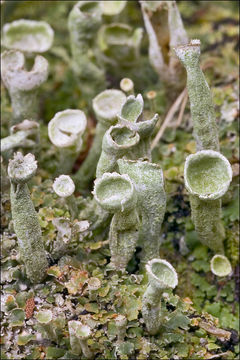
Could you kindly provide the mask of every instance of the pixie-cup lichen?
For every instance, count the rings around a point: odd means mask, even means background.
[[[165,212],[166,204],[166,196],[164,188],[163,172],[159,165],[151,163],[147,161],[142,161],[138,160],[136,161],[121,159],[117,162],[121,174],[127,174],[134,183],[137,194],[137,206],[141,225],[139,231],[139,246],[142,247],[142,262],[146,262],[159,255],[160,241],[160,235],[161,227]]]
[[[48,123],[48,134],[51,141],[55,146],[59,148],[60,160],[60,168],[62,173],[68,173],[71,171],[75,161],[82,147],[83,141],[82,137],[86,129],[87,123],[87,119],[83,111],[79,110],[68,109],[63,111],[56,113],[52,120]]]
[[[133,65],[137,60],[139,56],[139,51],[143,33],[143,29],[141,28],[134,29],[130,26],[126,24],[118,23],[109,24],[103,25],[100,29],[98,33],[98,44],[101,54],[103,61],[113,66],[119,66],[119,65],[128,67]]]
[[[221,197],[225,194],[229,187],[232,177],[232,170],[229,162],[221,153],[211,150],[203,150],[187,157],[184,170],[184,175],[185,185],[190,195],[190,201],[193,221],[200,240],[203,244],[207,246],[215,252],[222,254],[224,253],[223,242],[225,234],[224,228],[221,222]]]
[[[191,116],[193,124],[193,134],[196,140],[197,150],[212,149],[210,150],[219,151],[218,128],[217,130],[216,118],[211,92],[200,66],[200,40],[196,39],[185,45],[176,47],[175,50],[176,54],[186,69],[187,75],[187,86],[190,103],[191,112]]]
[[[68,27],[70,35],[70,40],[72,56],[72,65],[74,73],[76,74],[80,81],[81,88],[84,87],[84,95],[88,97],[94,96],[99,91],[103,90],[105,87],[105,75],[104,70],[100,67],[94,54],[94,44],[97,32],[102,22],[102,9],[101,2],[97,1],[80,1],[75,4],[68,17]]]
[[[87,325],[82,324],[80,321],[72,320],[68,322],[69,333],[70,337],[70,342],[73,354],[79,355],[83,354],[84,358],[89,359],[93,358],[94,354],[93,353],[90,349],[87,343],[87,340],[90,336],[92,332],[90,327]]]
[[[43,21],[39,21],[23,19],[19,19],[21,20],[16,20],[11,23],[8,23],[3,26],[3,44],[6,48],[10,49],[19,50],[28,53],[39,53],[46,52],[52,45],[54,37],[54,32],[50,25]]]
[[[226,256],[219,254],[215,254],[211,260],[210,264],[211,272],[215,275],[219,277],[222,277],[230,275],[232,273],[232,269],[231,264]]]
[[[103,15],[110,16],[118,15],[118,14],[122,12],[126,5],[127,1],[125,0],[110,1],[108,0],[102,0],[100,3],[102,9]]]
[[[96,169],[97,164],[101,153],[102,147],[102,140],[105,133],[109,128],[117,122],[117,115],[120,111],[122,106],[126,100],[126,96],[122,91],[114,89],[109,89],[102,92],[96,96],[93,100],[93,109],[96,116],[98,122],[96,127],[94,140],[90,150],[84,162],[74,177],[78,185],[81,189],[87,186],[93,179],[95,175]]]
[[[127,265],[134,253],[138,238],[139,219],[136,208],[137,198],[133,182],[131,180],[128,175],[120,175],[116,173],[105,173],[104,175],[96,180],[93,193],[96,201],[102,208],[114,214],[111,222],[109,236],[109,243],[111,255],[111,266],[115,269],[124,271]]]
[[[147,160],[151,161],[152,157],[151,156],[151,150],[150,145],[151,135],[155,127],[158,120],[158,114],[155,114],[152,119],[148,120],[142,120],[144,102],[141,94],[138,94],[136,97],[132,95],[128,96],[126,100],[121,109],[121,111],[118,115],[118,120],[119,124],[126,125],[139,134],[140,138],[138,145],[134,147],[133,151],[131,153],[131,159],[135,160],[141,158],[147,159]]]
[[[1,76],[4,84],[8,90],[11,99],[12,113],[13,111],[12,122],[14,124],[18,123],[26,119],[33,120],[37,120],[38,116],[37,91],[41,84],[46,81],[48,74],[48,61],[43,56],[37,55],[34,60],[34,64],[31,70],[25,70],[25,58],[22,52],[15,50],[10,50],[8,51],[4,51],[1,57]]]
[[[74,183],[70,177],[71,176],[65,175],[61,175],[57,178],[56,178],[53,184],[53,189],[58,196],[66,199],[70,212],[72,219],[73,219],[78,216],[78,211],[75,198],[74,198],[73,194],[75,190],[75,186]]]
[[[19,152],[15,154],[13,159],[9,161],[8,169],[8,173],[11,183],[11,190],[10,195],[12,216],[14,228],[18,241],[21,259],[22,259],[25,265],[27,276],[31,282],[36,283],[40,282],[45,278],[48,265],[47,257],[45,252],[41,234],[41,229],[38,220],[37,214],[31,199],[27,183],[34,175],[37,169],[37,163],[33,154],[28,154],[24,156]]]
[[[155,335],[160,330],[163,320],[161,309],[161,300],[163,292],[169,289],[173,289],[177,286],[178,282],[178,278],[177,274],[175,270],[171,264],[165,260],[159,259],[151,259],[146,265],[146,269],[148,277],[148,285],[146,290],[143,296],[142,303],[142,313],[144,321],[146,325],[147,330],[151,335]]]
[[[97,166],[96,173],[97,178],[101,176],[106,172],[112,172],[117,170],[117,160],[125,156],[128,158],[130,156],[131,158],[131,152],[134,148],[140,141],[140,137],[138,133],[126,126],[120,125],[115,125],[110,128],[105,134],[103,138],[102,147],[102,152]]]

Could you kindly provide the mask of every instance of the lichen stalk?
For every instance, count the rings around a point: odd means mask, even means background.
[[[111,261],[110,265],[115,269],[124,271],[134,252],[137,243],[138,237],[139,220],[136,208],[136,204],[137,200],[134,185],[128,176],[129,175],[120,175],[116,173],[105,173],[103,176],[96,180],[93,193],[96,200],[104,209],[114,214],[111,222],[109,236],[109,243],[111,255]]]
[[[148,285],[142,299],[142,315],[148,331],[152,335],[157,334],[161,327],[163,319],[162,320],[161,303],[161,298],[164,291],[168,289],[173,289],[177,286],[178,282],[178,278],[177,274],[175,270],[171,264],[165,260],[157,259],[153,259],[146,264],[146,268],[148,277]]]
[[[79,78],[81,86],[84,90],[83,92],[89,99],[98,92],[105,88],[105,75],[103,70],[98,66],[95,55],[93,53],[90,57],[90,52],[93,52],[95,38],[98,30],[102,22],[102,9],[101,4],[97,1],[80,1],[75,4],[68,17],[68,27],[70,35],[70,39],[73,61],[72,66],[75,73]]]
[[[41,229],[39,224],[37,215],[32,202],[27,184],[27,182],[34,174],[37,168],[37,167],[34,155],[28,153],[25,157],[19,152],[14,155],[14,159],[9,161],[8,172],[11,183],[11,190],[10,195],[12,216],[15,232],[18,239],[18,243],[21,257],[25,265],[27,276],[31,282],[36,283],[41,282],[46,275],[46,271],[48,267],[48,263],[41,235]]]
[[[164,188],[163,171],[157,164],[150,163],[146,161],[133,161],[124,159],[120,159],[118,162],[118,166],[121,174],[128,174],[131,179],[134,183],[137,194],[137,204],[139,216],[141,220],[141,225],[139,231],[139,244],[142,248],[141,259],[143,263],[152,259],[159,254],[160,244],[160,235],[161,227],[165,212],[166,206],[166,196]]]
[[[187,75],[187,88],[190,101],[191,115],[194,130],[193,134],[195,138],[197,147],[197,151],[208,149],[219,151],[219,144],[217,124],[211,92],[200,66],[200,40],[192,40],[189,44],[176,47],[175,50],[176,54],[186,69]]]

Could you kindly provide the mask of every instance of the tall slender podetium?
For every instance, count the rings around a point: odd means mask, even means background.
[[[210,89],[207,83],[203,73],[200,67],[200,40],[192,40],[189,44],[176,47],[175,50],[176,54],[186,69],[187,75],[187,86],[191,110],[191,116],[193,123],[193,134],[195,138],[197,146],[197,151],[201,150],[210,149],[215,151],[219,151],[219,143],[215,112]]]
[[[161,227],[165,212],[166,204],[166,196],[164,188],[164,182],[162,169],[156,164],[151,163],[147,161],[135,161],[123,159],[119,159],[117,163],[121,174],[127,174],[134,183],[137,194],[137,205],[139,216],[141,223],[139,231],[139,245],[142,249],[141,258],[141,262],[146,262],[159,255],[160,241],[160,235]]]
[[[109,236],[109,243],[111,255],[111,265],[114,269],[124,271],[135,250],[138,238],[139,221],[136,206],[137,198],[133,182],[130,179],[128,175],[120,175],[116,173],[105,173],[103,176],[96,180],[93,193],[96,200],[102,208],[114,214],[111,222]]]
[[[12,216],[14,227],[18,242],[21,258],[25,264],[27,276],[31,282],[36,283],[41,282],[46,275],[46,271],[48,267],[48,263],[41,235],[41,229],[38,220],[37,214],[34,208],[30,195],[27,183],[34,175],[37,169],[37,163],[34,156],[30,153],[24,156],[19,152],[17,152],[12,160],[9,161],[8,172],[11,183],[11,190],[10,195]]]

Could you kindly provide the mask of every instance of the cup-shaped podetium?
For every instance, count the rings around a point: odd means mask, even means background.
[[[164,186],[163,172],[159,165],[145,161],[136,160],[138,161],[123,159],[119,159],[117,163],[121,174],[127,174],[134,183],[137,194],[137,205],[139,216],[141,222],[139,232],[139,245],[142,249],[141,258],[141,262],[146,262],[158,256],[160,245],[160,234],[162,222],[165,214],[166,204],[166,196]]]
[[[226,256],[219,254],[215,254],[217,255],[214,255],[210,262],[210,264],[211,272],[215,275],[219,277],[222,277],[230,275],[232,272],[232,268],[231,264]]]
[[[160,259],[151,259],[146,265],[146,269],[148,277],[148,285],[146,290],[143,296],[142,305],[142,315],[148,331],[151,335],[155,335],[159,330],[162,323],[161,302],[162,293],[168,289],[173,289],[177,286],[178,282],[178,277],[176,272],[172,265],[168,261]]]
[[[94,192],[93,190],[94,197],[98,204],[105,210],[114,214],[110,227],[109,238],[111,257],[111,266],[115,269],[124,271],[135,250],[138,238],[138,234],[139,220],[136,208],[137,199],[134,185],[128,175],[120,175],[116,173],[105,173],[104,175],[95,181]]]
[[[75,185],[72,179],[67,175],[61,175],[57,178],[56,178],[53,184],[53,189],[58,196],[66,199],[71,215],[73,219],[77,216],[77,211],[78,211],[75,199],[73,195],[73,194],[75,190]]]
[[[138,28],[134,30],[131,26],[125,24],[119,23],[112,23],[114,24],[103,25],[100,29],[98,33],[98,44],[104,61],[114,66],[131,66],[137,61],[139,54],[140,43],[141,43],[143,32],[143,28]]]
[[[69,333],[70,337],[70,342],[73,354],[79,355],[83,352],[83,356],[87,359],[91,359],[93,357],[93,353],[90,349],[87,343],[87,339],[91,336],[92,331],[90,327],[87,325],[82,324],[80,321],[77,321],[73,320],[68,322]]]
[[[85,131],[87,124],[87,119],[83,111],[79,110],[72,109],[68,109],[63,111],[56,113],[52,120],[48,123],[48,135],[51,141],[55,146],[59,148],[60,159],[60,163],[61,172],[65,173],[69,173],[71,170],[81,149],[83,141],[82,137]]]
[[[128,95],[134,95],[134,85],[133,81],[129,78],[123,78],[120,82],[120,86],[121,90],[125,92]]]
[[[45,309],[44,310],[40,310],[36,315],[37,322],[38,322],[46,334],[51,340],[56,342],[57,338],[57,335],[52,322],[53,318],[53,314],[51,310]]]
[[[125,7],[127,2],[126,0],[116,0],[112,1],[106,0],[108,1],[104,0],[100,2],[100,3],[102,10],[103,15],[110,16],[118,15]]]
[[[151,135],[158,120],[158,114],[155,114],[152,119],[148,120],[143,120],[143,110],[144,104],[143,99],[141,94],[138,94],[136,97],[132,95],[128,96],[126,100],[121,109],[120,113],[118,114],[118,118],[119,124],[126,125],[139,134],[140,138],[139,144],[134,149],[132,153],[131,159],[135,160],[141,158],[147,159],[151,162],[151,149],[150,145]]]
[[[200,66],[200,40],[196,39],[185,45],[176,47],[175,50],[176,54],[185,68],[187,73],[187,88],[190,102],[191,116],[193,123],[193,134],[195,138],[197,147],[197,151],[208,149],[219,151],[219,146],[218,131],[216,122],[216,118],[211,92]]]
[[[102,148],[102,140],[105,133],[109,128],[117,122],[117,115],[120,111],[122,106],[126,100],[126,96],[122,91],[114,89],[109,89],[102,92],[96,96],[93,100],[93,109],[98,122],[96,127],[94,140],[89,152],[87,156],[74,178],[81,190],[87,187],[90,182],[92,181],[95,176],[96,168],[101,152]]]
[[[3,26],[3,44],[6,48],[10,49],[19,50],[28,53],[42,53],[47,51],[52,45],[54,37],[54,32],[50,25],[43,21],[39,21],[23,19],[19,19],[21,20],[16,20],[11,23],[8,23]]]
[[[24,156],[19,152],[17,152],[12,160],[9,161],[8,172],[11,184],[11,190],[10,195],[12,216],[14,228],[18,241],[21,259],[22,259],[25,265],[27,276],[31,282],[36,283],[41,282],[46,275],[46,271],[48,267],[48,263],[41,235],[41,228],[38,221],[38,217],[31,199],[27,183],[34,175],[37,169],[37,163],[33,154],[28,154]]]
[[[102,152],[97,166],[96,173],[96,177],[98,178],[106,172],[112,172],[117,170],[117,161],[118,159],[126,156],[128,158],[133,150],[138,144],[140,140],[140,137],[138,133],[127,126],[121,125],[116,125],[109,128],[106,132],[103,138],[102,147]]]
[[[36,120],[38,116],[37,91],[41,84],[46,81],[48,74],[48,62],[44,57],[37,55],[34,60],[34,64],[31,70],[28,71],[25,67],[25,57],[22,52],[15,50],[11,50],[7,51],[4,51],[1,57],[1,75],[3,82],[9,93],[11,100],[12,110],[13,114],[12,121],[13,124],[19,123],[25,119]]]
[[[88,100],[95,96],[97,92],[105,88],[106,88],[105,79],[105,74],[103,68],[100,67],[95,52],[96,47],[95,44],[97,32],[102,22],[102,11],[101,2],[97,1],[85,1],[81,0],[76,3],[69,14],[68,21],[68,27],[70,35],[70,41],[72,56],[72,68],[78,79],[80,84],[82,94]]]
[[[221,153],[211,150],[202,150],[193,155],[189,155],[186,159],[184,171],[184,176],[185,186],[190,195],[190,200],[192,216],[192,219],[200,241],[216,253],[224,254],[223,242],[225,234],[223,226],[221,222],[221,197],[225,194],[229,187],[232,177],[232,170],[229,162]]]

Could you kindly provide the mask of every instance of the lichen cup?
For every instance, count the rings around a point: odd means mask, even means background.
[[[78,189],[85,191],[89,184],[93,179],[96,172],[96,168],[99,158],[101,154],[102,146],[102,140],[105,133],[109,128],[117,122],[117,115],[120,111],[122,106],[126,100],[126,95],[122,91],[115,89],[109,89],[102,92],[96,96],[93,100],[93,109],[98,122],[95,131],[95,135],[93,143],[87,156],[77,173],[75,174],[74,179],[76,182]]]
[[[143,32],[143,28],[138,28],[134,30],[131,26],[125,24],[119,23],[108,24],[102,26],[98,33],[98,45],[100,49],[103,61],[113,66],[124,66],[128,67],[133,65],[137,61],[139,53],[140,45],[142,38]]]
[[[232,272],[232,268],[231,264],[226,256],[218,254],[214,255],[210,262],[210,264],[211,272],[215,275],[219,277],[222,277],[230,275]]]
[[[87,119],[83,111],[79,110],[72,109],[69,109],[56,113],[52,120],[48,123],[48,134],[51,141],[55,146],[59,148],[60,160],[60,168],[62,173],[69,173],[71,170],[81,149],[83,141],[82,137],[86,129],[87,123]]]
[[[61,175],[57,178],[56,178],[53,184],[53,189],[58,196],[66,199],[66,200],[72,219],[76,218],[78,213],[78,209],[76,204],[76,200],[73,194],[75,190],[75,185],[72,179],[67,175]]]
[[[23,19],[19,19],[21,20],[16,20],[11,23],[8,23],[3,26],[3,37],[2,41],[4,46],[9,49],[19,50],[28,53],[42,53],[47,51],[52,45],[54,38],[54,32],[50,25],[43,21],[39,21]]]
[[[168,261],[160,259],[151,259],[146,265],[146,269],[148,277],[148,286],[143,296],[142,303],[142,315],[148,331],[151,335],[155,335],[159,330],[162,324],[161,302],[161,298],[164,291],[168,289],[173,289],[177,286],[178,282],[178,277],[176,272],[172,265]]]
[[[229,187],[232,177],[232,170],[229,162],[221,153],[211,150],[202,150],[193,155],[189,155],[186,159],[184,171],[184,176],[185,186],[190,195],[190,201],[193,221],[200,240],[203,244],[207,246],[216,253],[222,254],[224,253],[223,242],[225,234],[223,226],[221,222],[221,197],[225,194]]]
[[[101,1],[100,4],[102,9],[103,15],[110,16],[112,16],[120,14],[122,12],[126,5],[127,1],[123,0],[119,1],[110,1],[106,0],[108,1]]]
[[[106,172],[112,172],[117,170],[117,159],[124,157],[131,157],[131,154],[135,146],[137,146],[140,140],[140,137],[138,133],[126,126],[120,125],[117,125],[110,127],[108,131],[104,134],[102,145],[102,152],[97,166],[96,173],[97,178],[101,176]]]
[[[111,265],[114,269],[124,271],[135,250],[136,245],[138,238],[138,233],[139,221],[136,209],[136,204],[137,200],[133,182],[131,180],[128,175],[120,175],[116,173],[105,173],[104,175],[96,180],[93,193],[96,201],[103,209],[114,214],[111,222],[109,236],[109,243],[111,255]]]
[[[8,91],[10,96],[13,115],[12,118],[12,124],[18,123],[26,119],[33,120],[37,120],[38,116],[37,91],[43,82],[45,82],[48,76],[48,62],[44,57],[37,55],[34,60],[34,64],[29,71],[25,68],[25,57],[22,52],[15,50],[10,50],[8,51],[4,51],[1,57],[1,76],[4,84]]]

